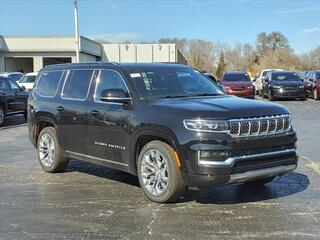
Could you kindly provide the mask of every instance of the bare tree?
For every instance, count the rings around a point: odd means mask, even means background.
[[[195,39],[189,41],[189,49],[188,60],[190,63],[190,65],[199,70],[204,69],[209,71],[213,71],[214,70],[214,66],[213,62],[214,58],[213,53],[213,46],[212,42],[203,40]]]
[[[256,45],[256,48],[260,55],[263,55],[266,51],[271,50],[284,49],[288,49],[290,48],[288,40],[281,32],[272,32],[269,34],[263,32],[257,35]]]

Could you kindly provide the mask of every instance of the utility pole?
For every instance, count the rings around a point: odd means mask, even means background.
[[[78,11],[77,0],[74,0],[74,16],[75,30],[75,34],[76,50],[76,62],[79,62],[80,43],[79,33],[78,24]]]

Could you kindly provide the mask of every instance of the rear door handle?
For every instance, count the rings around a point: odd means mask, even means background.
[[[59,105],[56,109],[56,110],[61,111],[65,110],[64,109],[64,107],[60,106]]]
[[[95,115],[96,116],[100,114],[101,113],[97,110],[93,110],[88,112],[90,113],[88,114]]]

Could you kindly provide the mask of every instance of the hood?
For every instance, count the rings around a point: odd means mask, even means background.
[[[286,87],[294,87],[302,85],[303,85],[305,84],[301,81],[292,80],[294,81],[292,81],[288,80],[290,81],[285,81],[281,80],[279,81],[273,80],[271,81],[272,83],[273,84]]]
[[[225,86],[231,87],[232,86],[238,87],[241,86],[251,86],[252,84],[252,82],[244,81],[236,81],[232,82],[222,82],[222,85]]]
[[[259,117],[264,116],[284,114],[288,113],[288,110],[284,107],[280,105],[268,102],[241,98],[233,96],[225,96],[207,97],[196,97],[173,99],[162,99],[152,100],[149,104],[151,107],[156,108],[160,113],[172,115],[173,114],[178,115],[185,118],[190,117],[198,117],[220,119],[229,119],[251,117]]]

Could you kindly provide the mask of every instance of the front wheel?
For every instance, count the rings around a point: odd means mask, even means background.
[[[271,90],[269,90],[268,93],[268,99],[271,101],[275,100],[275,99]]]
[[[44,171],[52,173],[59,172],[63,172],[67,167],[68,163],[68,159],[64,157],[61,149],[59,145],[57,137],[55,128],[51,127],[45,127],[40,133],[37,143],[37,156],[40,164]]]
[[[317,91],[317,89],[314,89],[313,92],[313,98],[316,100],[320,99],[319,98]]]
[[[4,124],[5,118],[5,112],[2,106],[0,106],[0,127]]]
[[[184,193],[185,187],[185,183],[183,179],[176,154],[171,146],[165,143],[160,141],[155,140],[150,142],[144,146],[139,155],[137,164],[138,176],[140,185],[149,199],[158,203],[173,202],[179,198]]]

